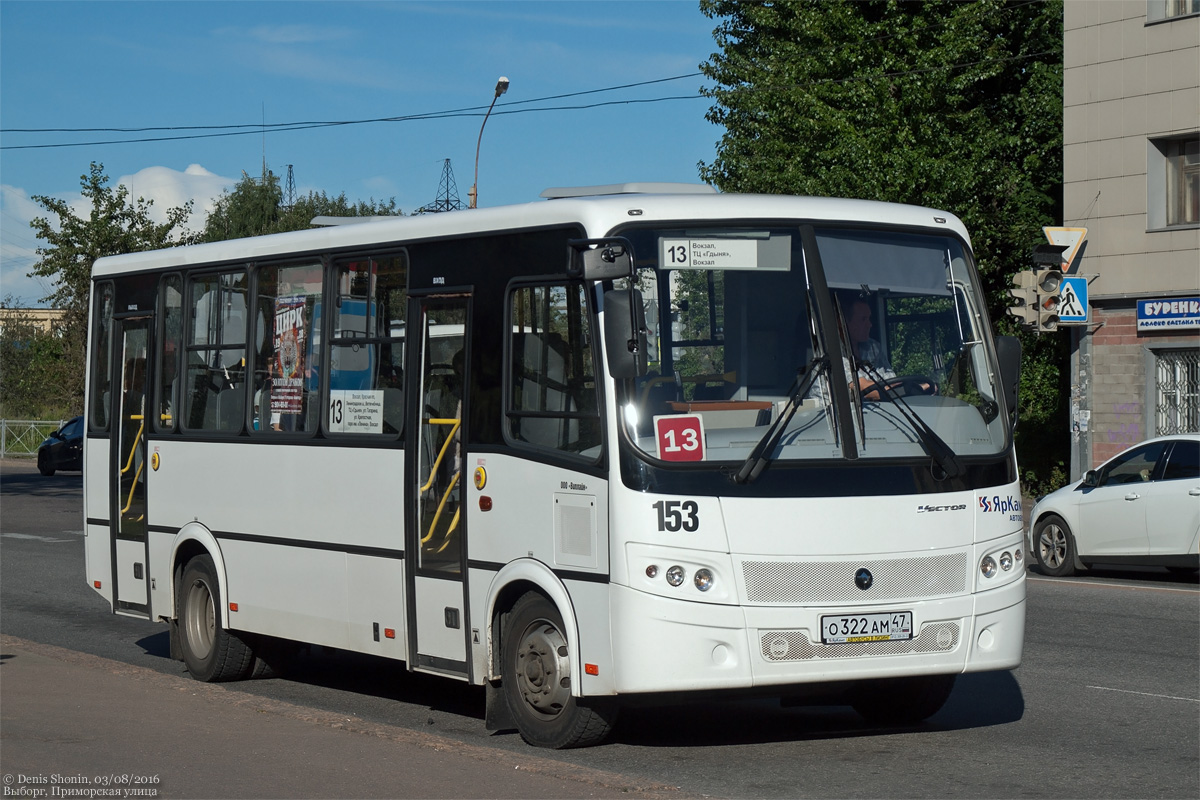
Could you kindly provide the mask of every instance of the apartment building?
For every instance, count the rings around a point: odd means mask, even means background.
[[[1073,266],[1079,276],[1088,276],[1089,323],[1047,335],[1071,336],[1071,415],[1072,437],[1071,472],[1072,478],[1147,437],[1175,432],[1200,430],[1200,0],[1066,0],[1064,8],[1064,226],[1088,228],[1085,245]]]

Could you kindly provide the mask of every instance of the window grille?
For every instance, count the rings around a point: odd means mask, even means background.
[[[1200,349],[1162,351],[1156,354],[1156,436],[1200,431]]]

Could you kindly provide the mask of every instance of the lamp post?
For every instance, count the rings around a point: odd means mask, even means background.
[[[495,89],[494,97],[481,125],[476,149],[474,181],[469,191],[469,208],[473,209],[477,207],[477,194],[479,151],[484,127],[497,99],[506,92],[509,86],[509,82],[508,78],[503,76],[498,79]]]

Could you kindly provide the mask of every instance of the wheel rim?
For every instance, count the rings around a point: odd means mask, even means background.
[[[1058,525],[1051,523],[1042,529],[1039,540],[1039,552],[1043,564],[1052,568],[1057,568],[1065,562],[1067,547],[1067,538],[1065,533]]]
[[[204,581],[196,579],[190,587],[186,601],[185,626],[188,642],[194,654],[201,659],[207,658],[212,649],[216,631],[216,618],[214,601],[209,588]]]
[[[538,620],[527,627],[520,637],[517,653],[515,674],[519,690],[526,706],[541,715],[552,717],[562,712],[570,697],[570,675],[569,652],[566,641],[556,626],[545,620]]]

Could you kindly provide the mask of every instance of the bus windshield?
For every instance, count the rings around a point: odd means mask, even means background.
[[[722,227],[623,231],[634,244],[649,336],[649,371],[644,377],[622,382],[620,401],[629,438],[644,455],[661,462],[742,462],[767,442],[766,460],[777,461],[856,458],[901,459],[994,455],[1004,452],[1008,425],[980,290],[966,246],[953,235],[832,227]]]

